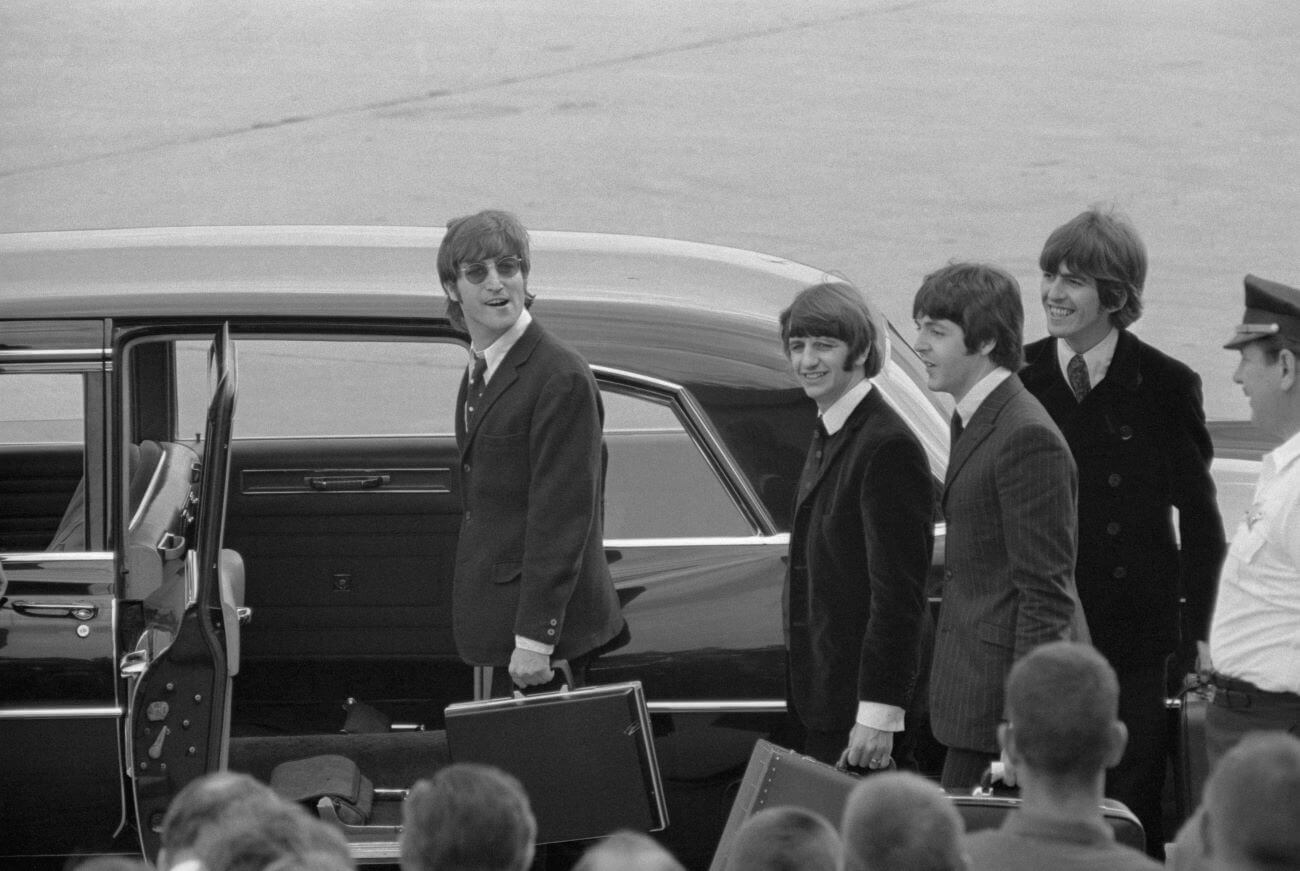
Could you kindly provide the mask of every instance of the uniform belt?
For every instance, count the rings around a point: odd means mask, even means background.
[[[1217,672],[1210,672],[1208,682],[1215,690],[1211,701],[1224,707],[1246,707],[1252,704],[1254,700],[1275,702],[1284,701],[1300,703],[1300,694],[1284,691],[1274,691],[1262,690],[1251,682],[1230,677]]]

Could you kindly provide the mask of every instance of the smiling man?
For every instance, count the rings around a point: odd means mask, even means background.
[[[933,542],[933,485],[928,462],[918,439],[870,381],[881,369],[887,356],[883,321],[858,290],[844,283],[823,283],[804,289],[780,316],[782,342],[797,381],[818,407],[819,421],[797,491],[784,602],[791,708],[805,734],[804,752],[827,763],[877,770],[888,767],[916,678],[925,581]]]
[[[566,659],[578,684],[589,656],[618,637],[623,621],[603,550],[604,447],[602,439],[603,409],[596,383],[586,362],[531,318],[527,280],[530,268],[528,234],[517,218],[506,212],[488,211],[450,221],[436,261],[451,320],[469,333],[474,358],[458,396],[455,426],[461,457],[462,524],[457,548],[453,598],[453,629],[459,653],[468,664],[493,668],[491,696],[509,695],[514,687],[545,687],[557,681],[552,662]]]
[[[912,309],[919,330],[915,348],[927,368],[929,389],[951,395],[956,403],[953,442],[942,499],[947,528],[943,596],[931,675],[931,718],[935,737],[948,748],[941,778],[944,787],[968,787],[978,783],[985,768],[1000,755],[996,730],[1003,717],[1004,681],[1013,663],[1041,643],[1087,638],[1073,580],[1076,540],[1076,468],[1060,430],[1014,374],[1021,364],[1023,312],[1017,281],[1002,269],[982,264],[955,262],[925,277]]]
[[[1213,447],[1206,427],[1200,378],[1191,369],[1140,340],[1127,329],[1141,314],[1147,259],[1145,246],[1132,225],[1118,213],[1093,208],[1053,230],[1040,253],[1041,297],[1050,336],[1025,347],[1027,364],[1019,376],[1057,423],[1071,448],[1079,473],[1079,540],[1075,579],[1094,643],[1119,675],[1121,719],[1130,737],[1121,763],[1107,773],[1106,795],[1123,801],[1141,819],[1153,857],[1162,858],[1164,841],[1161,801],[1167,757],[1166,664],[1178,650],[1179,678],[1194,664],[1196,643],[1206,638],[1215,582],[1226,547],[1210,469]],[[1187,612],[1180,615],[1181,596],[1186,596]]]

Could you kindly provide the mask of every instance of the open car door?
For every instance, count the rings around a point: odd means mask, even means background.
[[[157,854],[162,818],[173,796],[189,782],[208,772],[225,767],[232,676],[238,669],[238,623],[234,589],[243,585],[238,559],[222,552],[232,422],[236,392],[236,366],[227,323],[215,334],[209,354],[209,379],[212,389],[200,455],[192,478],[197,510],[187,528],[190,541],[172,540],[172,550],[181,562],[144,601],[144,629],[136,648],[123,657],[122,674],[128,681],[129,703],[126,728],[126,765],[131,780],[142,849],[151,860]]]

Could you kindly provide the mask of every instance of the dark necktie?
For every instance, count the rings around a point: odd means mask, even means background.
[[[470,389],[475,397],[479,396],[483,391],[485,385],[484,378],[487,366],[485,355],[475,354],[473,366],[470,379]]]
[[[959,413],[954,410],[951,420],[950,456],[954,453],[956,445],[964,429],[963,421]]]
[[[1077,402],[1082,402],[1091,388],[1087,365],[1082,355],[1076,354],[1070,360],[1067,365],[1067,376],[1069,384]]]

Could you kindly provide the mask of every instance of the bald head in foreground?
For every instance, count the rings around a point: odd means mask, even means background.
[[[952,802],[942,790],[932,782],[910,772],[887,772],[866,777],[853,789],[846,804],[841,825],[843,844],[842,871],[961,871],[967,867],[959,843],[965,825]]]

